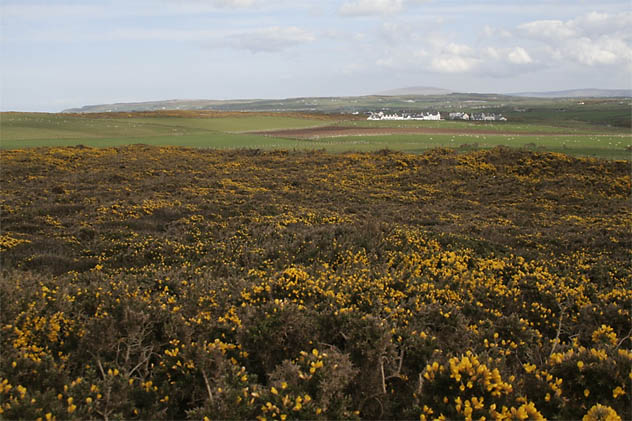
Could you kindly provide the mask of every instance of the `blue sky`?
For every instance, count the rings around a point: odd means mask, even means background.
[[[632,9],[630,1],[534,0],[527,2],[496,1],[410,0],[105,0],[82,1],[60,0],[0,0],[2,32],[0,36],[1,110],[54,111],[90,104],[183,98],[202,99],[267,98],[310,96],[360,95],[409,86],[431,86],[466,92],[512,92],[587,88],[632,88]]]

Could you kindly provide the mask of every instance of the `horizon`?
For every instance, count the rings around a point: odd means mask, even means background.
[[[117,102],[98,104],[85,104],[69,109],[79,109],[83,107],[126,104],[140,104],[177,101],[252,101],[278,101],[307,98],[359,98],[371,96],[438,96],[452,94],[479,95],[499,95],[506,96],[531,94],[543,94],[560,92],[585,91],[590,91],[594,90],[601,91],[615,91],[624,90],[631,91],[630,89],[624,88],[600,89],[602,88],[587,87],[589,88],[574,88],[557,91],[540,91],[518,92],[509,92],[505,93],[499,92],[460,92],[448,90],[450,92],[446,94],[404,94],[396,95],[381,93],[371,93],[358,95],[340,96],[322,96],[306,97],[302,96],[294,97],[262,98],[229,98],[225,99],[207,98],[178,98],[152,99],[144,101]],[[391,90],[402,90],[419,88],[436,89],[443,89],[445,88],[424,86],[425,87],[411,86],[409,87],[388,89],[382,92],[387,92]],[[3,113],[12,110],[2,110]],[[57,111],[62,112],[68,109]]]
[[[347,97],[364,96],[407,87],[436,87],[462,93],[507,94],[588,89],[632,89],[632,57],[632,15],[628,1],[606,1],[596,5],[588,1],[538,0],[525,4],[481,0],[462,5],[455,1],[409,0],[328,0],[314,4],[305,0],[166,0],[125,2],[121,0],[101,0],[85,4],[70,0],[7,0],[0,7],[2,31],[0,40],[2,64],[0,110],[56,112],[85,105],[160,101],[189,98],[197,100],[280,99],[311,97]]]
[[[371,93],[356,95],[339,95],[315,96],[311,97],[303,96],[290,97],[248,98],[227,98],[223,99],[211,98],[165,98],[151,99],[139,101],[117,101],[105,103],[88,103],[62,109],[52,111],[40,110],[32,110],[0,109],[1,113],[21,112],[30,113],[60,113],[82,108],[87,107],[110,105],[135,104],[141,104],[177,101],[187,102],[188,101],[252,101],[277,101],[307,98],[357,98],[373,96],[422,96],[439,96],[453,94],[480,95],[524,96],[527,94],[548,94],[560,92],[585,91],[589,91],[593,90],[600,91],[632,91],[632,89],[626,88],[610,88],[606,89],[590,87],[585,88],[573,88],[560,90],[540,91],[536,90],[520,92],[466,92],[454,91],[447,89],[450,92],[446,94],[400,94],[396,95],[380,93]],[[439,89],[445,89],[437,87],[423,87],[412,86],[408,87],[388,89],[383,92],[394,90],[402,90],[418,88]],[[619,96],[614,96],[610,98],[625,98]],[[562,98],[574,98],[572,97],[559,97]],[[548,97],[541,97],[542,100]],[[630,97],[626,95],[625,99]]]

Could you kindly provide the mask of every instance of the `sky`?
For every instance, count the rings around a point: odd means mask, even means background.
[[[93,104],[178,99],[282,98],[312,96],[353,96],[412,86],[430,86],[461,92],[485,92],[506,93],[589,88],[632,89],[632,0],[531,0],[527,1],[491,0],[219,0],[0,0],[0,110],[57,112],[67,108]]]

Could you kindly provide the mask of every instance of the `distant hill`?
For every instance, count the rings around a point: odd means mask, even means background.
[[[236,100],[230,101],[212,100],[171,99],[173,100],[166,100],[139,102],[121,103],[92,105],[88,105],[76,108],[72,108],[61,111],[67,113],[87,113],[110,112],[156,111],[163,110],[197,110],[212,109],[215,107],[228,104],[249,104],[257,101],[255,100]]]
[[[446,95],[450,94],[454,92],[449,90],[439,88],[431,87],[415,86],[417,87],[409,87],[389,90],[376,93],[375,95],[382,96],[414,96],[437,95]]]
[[[557,91],[539,92],[530,92],[512,93],[506,95],[526,97],[549,98],[568,98],[591,97],[632,97],[632,89],[598,89],[590,88],[588,89],[578,89]]]
[[[347,97],[308,97],[277,99],[247,99],[229,100],[175,99],[171,100],[91,105],[63,110],[67,113],[143,112],[167,110],[207,110],[237,112],[253,111],[268,112],[312,112],[353,114],[368,113],[378,111],[392,112],[403,111],[441,111],[445,112],[469,110],[495,109],[495,112],[505,112],[515,108],[528,108],[535,104],[552,103],[582,97],[632,97],[630,90],[612,90],[590,89],[568,91],[523,93],[510,95],[504,94],[457,93],[442,89],[427,87],[414,87],[382,92],[375,95]]]

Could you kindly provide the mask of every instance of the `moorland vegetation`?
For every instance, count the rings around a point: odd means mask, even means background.
[[[503,148],[459,154],[447,148],[414,155],[390,151],[344,153],[243,150],[224,151],[136,145],[117,148],[38,148],[2,151],[0,327],[0,417],[7,419],[491,419],[632,419],[632,332],[630,163]]]

